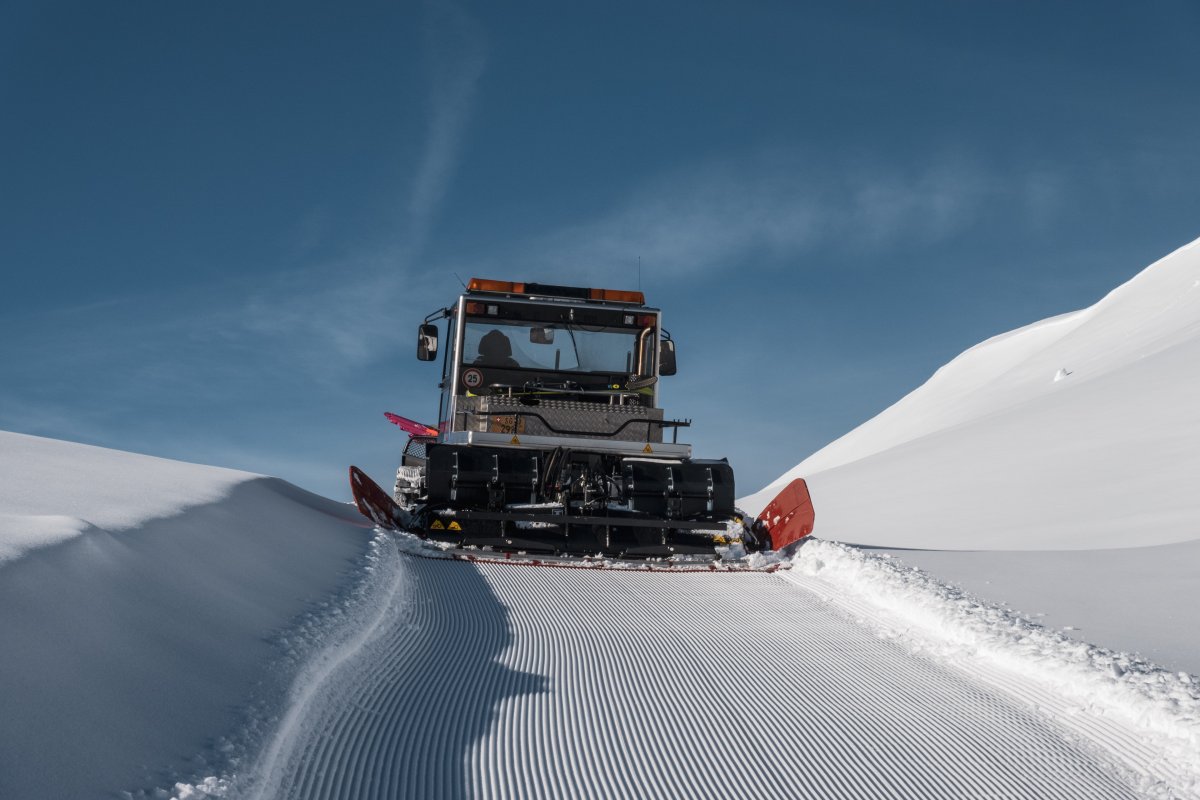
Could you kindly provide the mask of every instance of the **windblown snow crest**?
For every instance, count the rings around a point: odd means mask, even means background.
[[[783,577],[821,594],[830,602],[848,609],[886,636],[944,663],[958,667],[1030,703],[1106,751],[1124,765],[1138,791],[1151,798],[1200,797],[1200,681],[1185,672],[1168,672],[1139,657],[1077,642],[1002,607],[987,604],[916,569],[897,564],[890,556],[873,554],[832,542],[811,539],[801,548]]]

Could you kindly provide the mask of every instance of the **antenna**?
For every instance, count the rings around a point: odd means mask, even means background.
[[[638,290],[642,292],[642,259],[640,255],[638,257]]]
[[[459,281],[465,291],[467,289],[467,285],[465,281],[459,276],[457,272],[452,272],[455,278]]]

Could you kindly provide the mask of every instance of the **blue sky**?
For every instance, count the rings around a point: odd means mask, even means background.
[[[386,482],[404,438],[381,417],[385,409],[428,421],[436,416],[436,368],[413,359],[415,325],[458,293],[457,275],[635,288],[639,281],[679,343],[680,373],[663,386],[668,411],[696,420],[689,436],[701,457],[729,456],[746,494],[900,398],[958,352],[993,334],[1090,304],[1145,265],[1200,235],[1200,66],[1193,55],[1200,19],[1195,3],[615,3],[387,3],[69,2],[8,0],[0,19],[0,428],[275,474],[344,500],[346,464],[356,463]]]

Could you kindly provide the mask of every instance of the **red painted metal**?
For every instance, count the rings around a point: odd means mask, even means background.
[[[429,426],[400,416],[390,412],[385,412],[384,415],[388,420],[410,434],[410,436],[437,436],[438,430]]]
[[[812,533],[815,519],[815,511],[804,479],[799,478],[794,480],[777,495],[766,507],[758,517],[759,521],[769,534],[771,550],[780,550]]]
[[[379,526],[394,530],[402,530],[402,511],[389,495],[361,470],[355,466],[350,466],[349,471],[350,482],[355,503],[361,514]]]

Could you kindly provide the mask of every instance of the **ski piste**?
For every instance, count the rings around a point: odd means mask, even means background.
[[[435,427],[387,411],[386,419],[409,434],[391,496],[360,469],[350,467],[351,489],[360,512],[379,527],[407,532],[467,559],[496,558],[587,566],[626,563],[650,568],[757,569],[773,563],[765,554],[789,549],[813,531],[814,511],[804,479],[794,480],[753,520],[735,507],[734,472],[726,459],[697,459],[678,433],[693,421],[667,418],[659,402],[660,380],[676,373],[676,343],[661,325],[661,311],[647,306],[641,292],[522,283],[473,278],[454,304],[430,313],[418,329],[417,359],[433,362],[442,350],[441,398]]]

